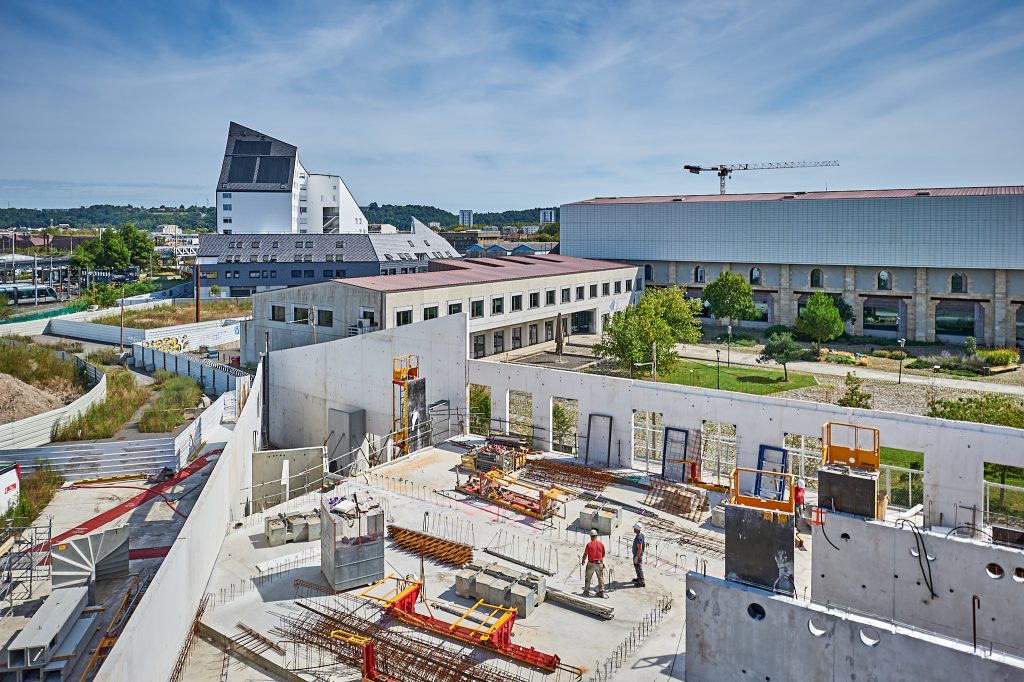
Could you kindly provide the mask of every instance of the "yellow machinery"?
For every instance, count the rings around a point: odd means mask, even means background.
[[[745,468],[734,468],[731,475],[730,499],[731,503],[772,512],[780,512],[793,515],[795,509],[794,477],[792,474]],[[748,494],[741,490],[740,477],[744,473],[753,475],[757,482]]]
[[[880,469],[880,433],[878,429],[842,423],[826,422],[822,428],[822,441],[823,463],[876,471]]]
[[[395,446],[404,452],[408,453],[408,444],[410,424],[410,415],[408,389],[408,383],[413,380],[419,378],[419,362],[418,355],[402,355],[393,358],[393,371],[392,430]]]

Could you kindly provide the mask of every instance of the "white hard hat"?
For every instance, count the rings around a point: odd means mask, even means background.
[[[595,529],[591,529],[590,534],[592,536],[597,536],[598,534],[597,530]]]
[[[641,531],[643,530],[643,526],[641,522],[638,522],[633,525],[633,529],[637,531]]]
[[[806,485],[805,480],[801,478],[798,482],[798,487],[804,488]]]

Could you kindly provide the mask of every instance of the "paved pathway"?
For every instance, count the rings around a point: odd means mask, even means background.
[[[902,379],[903,383],[931,385],[954,389],[1000,393],[1020,396],[1024,396],[1024,386],[975,380],[965,380],[946,377],[938,375],[924,376],[904,372]],[[895,383],[898,377],[895,373],[881,370],[820,362],[808,362],[801,361],[788,363],[788,370],[801,371],[813,374],[845,377],[847,373],[853,371],[860,378],[885,381]],[[676,352],[685,359],[695,359],[716,362],[716,349],[712,347],[688,345],[677,345]],[[734,348],[731,356],[738,362],[749,365],[756,364],[756,355],[745,351],[739,351]],[[765,366],[777,366],[774,362]]]

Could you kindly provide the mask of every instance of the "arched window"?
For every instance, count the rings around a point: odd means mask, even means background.
[[[647,264],[644,268],[644,276],[646,281],[653,281],[653,265]]]
[[[967,278],[965,274],[961,272],[955,272],[951,278],[951,287],[950,289],[952,293],[967,293]]]
[[[699,265],[695,267],[694,272],[693,278],[695,283],[704,283],[706,279],[705,270],[703,266]]]
[[[749,275],[749,281],[751,285],[761,285],[762,281],[762,277],[761,268],[754,266],[756,267],[751,268]]]
[[[810,277],[810,286],[813,288],[823,288],[823,274],[821,269],[816,268],[811,270]]]
[[[892,290],[892,277],[890,272],[883,270],[878,272],[877,281],[877,288],[880,290]]]

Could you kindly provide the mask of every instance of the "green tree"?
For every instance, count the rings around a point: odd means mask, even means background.
[[[698,316],[702,313],[702,302],[698,299],[692,299],[685,296],[682,289],[674,287],[663,289],[650,289],[646,290],[638,305],[650,309],[650,313],[665,320],[671,330],[675,343],[699,343],[701,336],[701,322]]]
[[[852,324],[856,322],[856,317],[853,306],[851,305],[843,298],[841,294],[829,294],[838,309],[843,322]]]
[[[489,433],[491,410],[491,397],[489,388],[481,385],[471,384],[469,392],[470,432],[479,435],[486,435]]]
[[[747,320],[759,318],[759,313],[754,304],[752,287],[742,275],[723,270],[716,279],[705,286],[702,296],[703,300],[712,316],[721,319],[727,319],[730,325],[736,320]]]
[[[554,400],[552,403],[552,432],[554,437],[554,441],[559,444],[565,444],[569,436],[576,430],[576,424],[569,411],[561,402]]]
[[[148,235],[138,229],[131,223],[127,223],[118,228],[118,233],[129,252],[130,264],[142,267],[150,264],[155,252],[154,243]]]
[[[101,250],[96,262],[97,266],[104,268],[117,269],[128,268],[131,264],[131,253],[118,231],[111,229],[104,231],[100,239]]]
[[[10,306],[8,297],[6,295],[0,294],[0,319],[5,319],[11,316],[13,312],[11,306]]]
[[[71,258],[71,265],[77,268],[88,270],[95,269],[102,251],[102,242],[98,239],[89,239],[75,247],[74,251]]]
[[[656,349],[656,360],[659,370],[669,370],[678,358],[673,349],[675,342],[675,336],[668,322],[657,314],[657,306],[640,304],[614,313],[605,326],[602,341],[592,348],[595,355],[609,360],[615,365],[628,371],[631,377],[635,376],[636,365],[652,362],[652,349]]]
[[[871,405],[871,394],[862,389],[863,384],[863,380],[859,378],[853,373],[847,372],[845,380],[846,388],[846,392],[836,403],[841,406],[866,409],[870,409]]]
[[[788,381],[788,374],[787,363],[799,360],[804,356],[804,348],[792,338],[792,334],[785,332],[781,332],[772,335],[768,338],[761,353],[757,359],[758,363],[774,362],[782,365],[784,370],[784,381]]]
[[[820,343],[829,341],[839,336],[845,329],[839,312],[832,298],[823,292],[815,292],[808,301],[806,306],[797,318],[795,327],[798,332],[811,338],[816,350]]]
[[[953,400],[933,399],[928,402],[928,416],[956,420],[988,424],[1024,429],[1024,402],[1011,396],[991,393],[982,393],[975,396],[965,397]],[[1005,485],[1008,473],[1019,470],[1019,467],[992,463],[984,463],[986,478],[993,476],[998,477],[1000,483]],[[1000,489],[999,505],[1003,506],[1005,502],[1005,489]]]
[[[212,285],[210,288],[210,292],[213,297],[219,297],[221,293],[221,287],[218,285]]]

